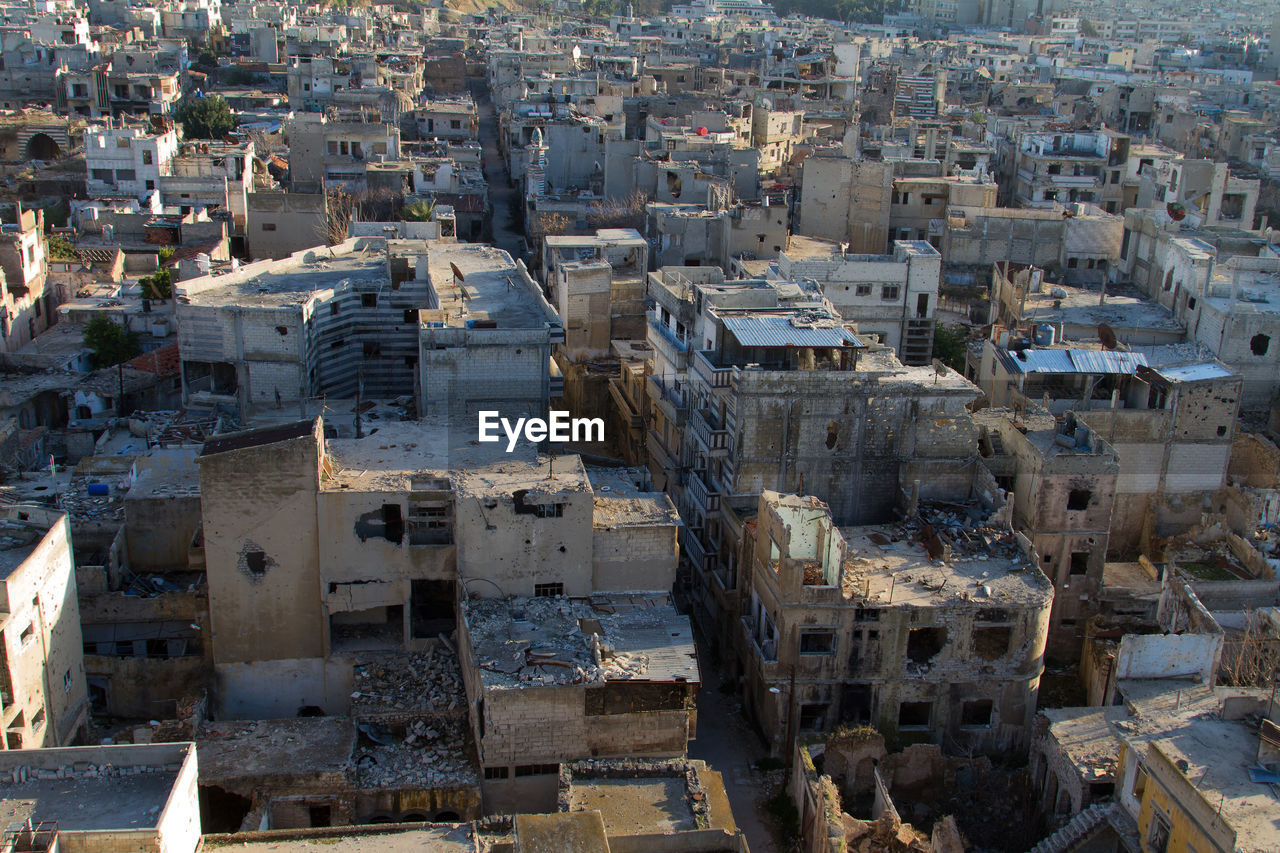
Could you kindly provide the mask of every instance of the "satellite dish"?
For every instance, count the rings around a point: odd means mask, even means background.
[[[1114,331],[1107,323],[1103,322],[1098,325],[1097,330],[1097,334],[1105,349],[1110,350],[1115,350],[1118,345],[1118,340]]]
[[[465,282],[465,277],[461,270],[457,267],[456,263],[451,262],[450,264],[453,275],[458,282]]]

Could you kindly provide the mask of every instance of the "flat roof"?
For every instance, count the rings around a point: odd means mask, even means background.
[[[1108,291],[1103,304],[1099,304],[1101,294],[1097,291],[1046,282],[1040,292],[1028,293],[1022,311],[1023,320],[1030,322],[1064,322],[1072,325],[1095,327],[1104,322],[1118,330],[1130,329],[1182,332],[1185,326],[1166,308],[1141,297]],[[1065,293],[1060,297],[1053,296],[1053,290]]]
[[[0,771],[0,827],[25,822],[56,821],[62,832],[82,832],[112,830],[143,830],[155,827],[170,798],[191,744],[158,744],[138,746],[79,747],[14,751],[6,753]],[[10,782],[13,770],[21,770],[24,782]]]
[[[699,684],[700,675],[689,618],[676,610],[666,592],[618,593],[594,595],[589,600],[560,597],[518,597],[507,599],[472,599],[462,603],[462,614],[482,684],[487,689],[514,689],[573,684],[598,684],[620,681]],[[601,635],[601,646],[612,650],[596,664],[589,638],[593,634]]]
[[[1114,721],[1128,719],[1128,710],[1122,706],[1088,707],[1042,709],[1041,713],[1050,721],[1050,733],[1064,754],[1087,780],[1105,780],[1113,778],[1117,765],[1121,740],[1113,725]]]
[[[569,808],[571,812],[599,811],[606,830],[611,835],[660,833],[664,835],[697,829],[688,797],[686,774],[673,770],[670,775],[632,778],[573,778],[569,788]]]
[[[545,327],[548,322],[560,322],[550,305],[525,283],[524,276],[508,252],[486,245],[468,244],[432,243],[427,256],[429,279],[448,326],[459,326],[478,320],[495,322],[499,329],[525,329]],[[456,281],[453,267],[463,273],[464,280]]]
[[[1280,802],[1269,786],[1250,780],[1249,768],[1257,763],[1258,735],[1241,722],[1217,719],[1184,717],[1180,720],[1152,720],[1154,727],[1166,721],[1169,728],[1151,733],[1145,739],[1152,749],[1164,757],[1193,785],[1209,811],[1217,812],[1236,833],[1235,849],[1241,853],[1273,853],[1276,849],[1276,820],[1280,810]]]
[[[594,493],[593,526],[600,529],[613,529],[632,526],[679,525],[681,521],[672,501],[666,493],[643,487],[648,485],[648,471],[644,469],[591,467],[586,470]]]
[[[477,848],[470,825],[459,826],[438,824],[411,828],[388,828],[373,826],[349,826],[327,830],[275,831],[202,836],[204,849],[234,848],[239,853],[315,853],[322,850],[326,853],[475,853]]]
[[[54,511],[43,508],[33,508],[9,507],[0,513],[0,580],[5,579],[23,563],[38,547],[50,530],[52,525],[45,520],[47,513]],[[28,519],[19,518],[18,512],[27,513]]]
[[[952,504],[950,510],[929,512],[933,530],[951,547],[951,555],[932,560],[921,539],[922,527],[919,521],[911,518],[901,523],[840,528],[848,546],[843,570],[843,588],[846,598],[857,598],[871,605],[952,606],[998,607],[1003,603],[1025,606],[1047,603],[1052,597],[1052,585],[1027,558],[1012,530],[972,520],[965,510]]]
[[[176,292],[191,305],[220,307],[225,306],[279,308],[304,304],[316,296],[318,292],[339,290],[346,283],[361,281],[387,282],[386,254],[379,245],[376,249],[368,246],[361,251],[342,253],[322,247],[315,248],[313,260],[308,261],[292,258],[246,265],[235,272],[208,276],[175,285]]]
[[[352,767],[352,759],[357,740],[355,723],[348,717],[333,716],[262,720],[206,722],[197,739],[201,781],[216,783],[239,779],[250,782],[261,777],[281,774],[315,780],[328,775],[348,775]]]

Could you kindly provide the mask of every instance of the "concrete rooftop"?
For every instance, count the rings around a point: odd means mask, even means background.
[[[501,329],[519,329],[542,328],[549,322],[560,321],[553,309],[540,295],[526,286],[515,263],[507,252],[485,245],[469,244],[432,243],[428,255],[428,273],[431,286],[437,297],[445,325],[460,326],[469,321],[492,321]],[[464,280],[460,282],[455,279],[453,266],[463,273]]]
[[[931,560],[921,540],[921,526],[914,520],[893,524],[840,528],[848,546],[843,572],[843,587],[846,597],[862,599],[876,605],[947,606],[969,605],[979,607],[1002,603],[1035,605],[1052,597],[1052,584],[1027,559],[1013,532],[1001,526],[990,526],[949,505],[953,512],[930,511],[928,517],[945,545],[949,539],[950,555]]]
[[[347,283],[366,282],[387,283],[386,253],[382,248],[365,241],[366,249],[341,254],[341,246],[331,250],[317,246],[312,262],[304,262],[294,258],[250,264],[231,274],[206,276],[178,284],[176,288],[180,299],[184,296],[192,305],[276,308],[304,304],[321,292],[341,290]]]

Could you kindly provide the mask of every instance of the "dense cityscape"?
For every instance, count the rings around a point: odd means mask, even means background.
[[[410,853],[1280,853],[1280,140],[1280,7],[1272,0],[776,0],[329,0],[5,0],[0,13],[0,853]]]

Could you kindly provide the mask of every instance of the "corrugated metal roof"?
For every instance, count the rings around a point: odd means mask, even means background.
[[[1018,371],[1024,373],[1073,373],[1077,372],[1067,350],[1041,349],[1026,349],[1019,352],[1011,353],[1010,364]]]
[[[865,346],[857,337],[839,325],[793,325],[791,315],[765,315],[761,316],[734,316],[721,318],[725,328],[730,331],[743,347],[860,347]]]
[[[1027,373],[1133,374],[1139,366],[1145,366],[1147,362],[1146,356],[1140,353],[1077,349],[1028,349],[1011,355],[1009,362],[1018,372]]]
[[[1073,349],[1068,351],[1078,371],[1083,373],[1108,374],[1133,374],[1139,366],[1145,366],[1147,362],[1146,356],[1140,353],[1084,349]]]

